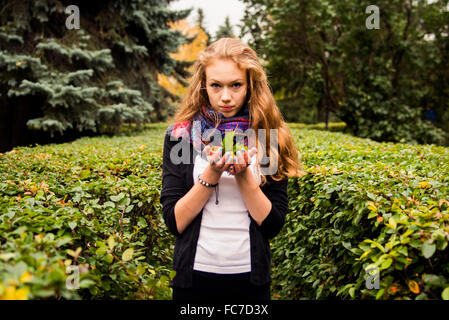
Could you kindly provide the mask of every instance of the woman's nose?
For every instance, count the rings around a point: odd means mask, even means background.
[[[225,87],[223,90],[221,98],[222,100],[226,101],[230,100],[230,95],[227,88]]]

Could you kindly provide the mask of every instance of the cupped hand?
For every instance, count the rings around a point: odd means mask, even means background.
[[[210,146],[206,146],[203,150],[203,152],[211,168],[220,176],[224,171],[228,171],[228,169],[234,164],[231,162],[226,162],[226,155],[222,155],[222,148],[220,148],[214,152],[213,153]]]
[[[243,173],[250,164],[251,162],[251,158],[257,153],[257,149],[254,147],[247,151],[245,149],[239,150],[238,149],[237,153],[232,160],[230,156],[227,161],[233,165],[229,167],[229,170],[230,174],[238,176],[239,175]]]

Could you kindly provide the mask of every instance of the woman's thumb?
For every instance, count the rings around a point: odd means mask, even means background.
[[[254,156],[256,153],[257,155],[257,149],[256,147],[252,147],[249,151],[248,153],[250,158]]]

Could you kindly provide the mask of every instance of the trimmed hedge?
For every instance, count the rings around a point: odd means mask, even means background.
[[[325,127],[325,123],[308,124],[300,123],[288,123],[289,128],[292,129],[305,129],[326,130]],[[335,132],[343,132],[347,127],[345,123],[343,122],[329,122],[328,125],[328,131]]]
[[[171,270],[172,249],[174,241],[163,225],[159,198],[161,186],[161,143],[165,132],[155,128],[135,137],[97,138],[84,138],[68,144],[40,146],[33,148],[19,147],[0,156],[0,299],[18,298],[113,299],[171,299],[169,279],[175,275]],[[79,290],[70,290],[70,285],[74,286],[75,271],[69,268],[73,265],[79,266]]]
[[[169,280],[175,275],[171,269],[174,239],[163,223],[160,203],[162,146],[167,123],[146,126],[144,132],[134,136],[85,138],[66,144],[16,148],[0,156],[0,299],[19,298],[44,299],[171,299]],[[289,180],[290,211],[284,229],[272,241],[272,298],[285,299],[395,299],[435,299],[448,298],[448,212],[449,148],[424,145],[383,144],[338,133],[303,129],[292,125],[291,129],[296,138],[307,172],[304,177]],[[379,268],[379,289],[366,289],[366,269],[373,264]],[[70,290],[65,284],[73,274],[66,267],[77,265],[80,272],[79,290]]]
[[[289,214],[284,228],[272,242],[273,264],[273,291],[276,298],[283,299],[366,299],[449,299],[449,254],[447,248],[449,236],[449,187],[449,148],[426,145],[411,145],[375,142],[368,139],[353,138],[345,134],[292,129],[305,162],[308,174],[299,179],[289,179]],[[374,285],[376,276],[379,281],[379,289],[368,289]],[[373,266],[378,268],[368,273]]]

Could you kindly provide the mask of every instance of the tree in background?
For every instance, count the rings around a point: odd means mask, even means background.
[[[168,113],[167,98],[176,98],[157,83],[157,72],[180,79],[188,76],[188,62],[177,61],[170,57],[169,52],[176,52],[179,46],[193,40],[185,38],[180,31],[171,30],[167,23],[184,19],[191,10],[171,11],[166,8],[171,0],[149,0],[95,1],[79,4],[79,29],[76,29],[76,11],[65,12],[66,8],[77,2],[62,0],[22,1],[0,0],[0,125],[1,135],[0,152],[17,145],[29,143],[34,133],[45,131],[53,138],[55,133],[64,135],[71,131],[103,133],[117,133],[122,123],[142,123],[164,120]],[[75,29],[69,29],[65,23],[69,20],[69,26],[74,25]]]
[[[225,20],[223,25],[219,26],[219,27],[215,35],[215,41],[219,40],[220,38],[227,37],[235,38],[235,37],[232,26],[230,22],[230,20],[229,16],[226,16]]]
[[[207,43],[206,47],[210,45],[212,42],[212,38],[206,27],[204,23],[204,12],[202,8],[198,8],[197,11],[198,16],[197,19],[196,23],[199,28],[203,30],[203,31],[207,37]]]
[[[183,32],[187,38],[195,38],[195,40],[190,43],[183,44],[179,49],[177,53],[170,53],[171,58],[180,61],[192,62],[188,70],[190,74],[193,72],[193,64],[198,56],[199,52],[207,47],[208,40],[209,40],[205,32],[201,27],[201,24],[192,27],[186,19],[174,23],[170,23],[171,29]],[[183,78],[168,77],[162,74],[159,74],[159,84],[177,98],[173,102],[177,102],[186,92],[188,84],[188,78],[186,82]],[[174,114],[170,114],[171,117]]]
[[[448,43],[449,23],[447,8],[448,0],[430,3],[426,1],[380,0],[375,2],[380,10],[380,29],[367,29],[366,21],[369,17],[365,10],[372,3],[368,1],[341,0],[333,2],[325,0],[298,1],[290,0],[243,0],[247,5],[241,35],[249,34],[254,38],[248,42],[267,62],[267,70],[273,90],[278,98],[296,101],[300,110],[317,109],[319,114],[333,112],[346,123],[348,128],[354,135],[379,141],[448,144],[447,135],[441,128],[449,129]],[[423,111],[429,104],[433,107],[437,116],[435,126],[424,119]]]

